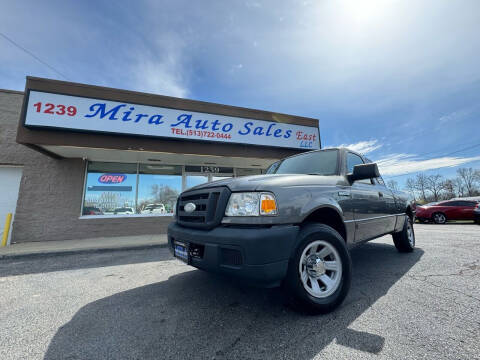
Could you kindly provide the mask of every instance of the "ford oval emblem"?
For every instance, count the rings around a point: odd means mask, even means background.
[[[196,208],[196,205],[195,204],[190,202],[185,205],[184,206],[184,211],[189,213],[193,212]]]

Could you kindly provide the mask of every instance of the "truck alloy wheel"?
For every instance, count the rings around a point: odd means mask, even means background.
[[[335,248],[328,242],[321,240],[317,240],[308,244],[304,249],[301,256],[299,264],[299,273],[305,290],[311,295],[318,298],[325,298],[332,294],[340,285],[342,273],[342,263],[339,255]]]
[[[298,245],[294,255],[290,262],[287,275],[283,285],[286,296],[293,307],[300,311],[312,314],[327,313],[339,306],[347,295],[350,286],[351,276],[351,259],[344,240],[339,233],[329,226],[322,224],[307,224],[301,230],[298,237]]]
[[[446,216],[442,213],[436,213],[433,215],[433,219],[436,224],[445,224],[446,222]]]

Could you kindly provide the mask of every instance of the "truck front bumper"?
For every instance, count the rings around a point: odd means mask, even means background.
[[[293,251],[299,228],[293,225],[282,225],[266,227],[225,227],[221,226],[210,230],[202,230],[183,227],[175,223],[171,223],[168,228],[168,235],[169,249],[173,254],[175,241],[187,243],[189,247],[189,264],[195,267],[209,271],[231,275],[259,286],[266,287],[278,286],[286,274],[290,257]]]

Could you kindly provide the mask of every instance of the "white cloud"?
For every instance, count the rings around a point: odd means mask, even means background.
[[[247,1],[245,4],[247,8],[261,8],[262,6],[263,5],[259,2],[253,1]]]
[[[186,63],[187,59],[186,53],[187,49],[186,41],[182,37],[175,33],[171,32],[164,32],[160,35],[157,35],[154,41],[140,46],[140,50],[136,54],[130,61],[128,71],[133,78],[133,82],[136,89],[140,91],[176,97],[187,97],[190,93],[187,85],[190,72]]]
[[[166,61],[156,61],[149,59],[143,59],[136,64],[136,65],[132,70],[135,75],[135,87],[140,91],[176,97],[187,97],[189,93],[188,88],[185,86],[180,67],[175,61],[175,60],[167,57]]]
[[[457,122],[469,115],[470,111],[466,109],[462,109],[462,110],[455,111],[445,115],[441,116],[438,120],[440,122],[439,126],[445,126],[445,123],[452,124],[453,122]]]
[[[420,159],[417,155],[401,153],[399,154],[392,154],[380,159],[376,161],[383,176],[384,175],[398,175],[449,167],[453,167],[471,162],[480,160],[480,156],[470,157],[442,157],[430,159]]]
[[[370,140],[366,141],[361,141],[356,143],[350,144],[342,144],[338,146],[340,147],[344,147],[357,152],[361,154],[366,154],[374,151],[382,147],[382,144],[379,144],[377,140]]]
[[[450,157],[446,156],[430,159],[423,159],[414,154],[400,153],[393,153],[385,156],[375,161],[378,165],[382,175],[392,176],[418,172],[449,167],[453,167],[475,161],[480,161],[480,156],[468,157]],[[344,147],[362,154],[368,154],[382,147],[384,145],[375,140],[361,141],[356,143],[339,145],[338,147]]]

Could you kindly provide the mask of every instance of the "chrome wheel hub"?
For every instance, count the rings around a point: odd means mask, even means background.
[[[335,247],[328,242],[321,240],[316,240],[306,246],[301,255],[299,265],[299,275],[304,288],[310,295],[319,298],[323,298],[331,295],[337,290],[341,282],[342,272],[342,263],[339,255]]]
[[[307,258],[306,265],[308,275],[312,277],[317,278],[326,273],[325,262],[316,255],[312,255]]]

